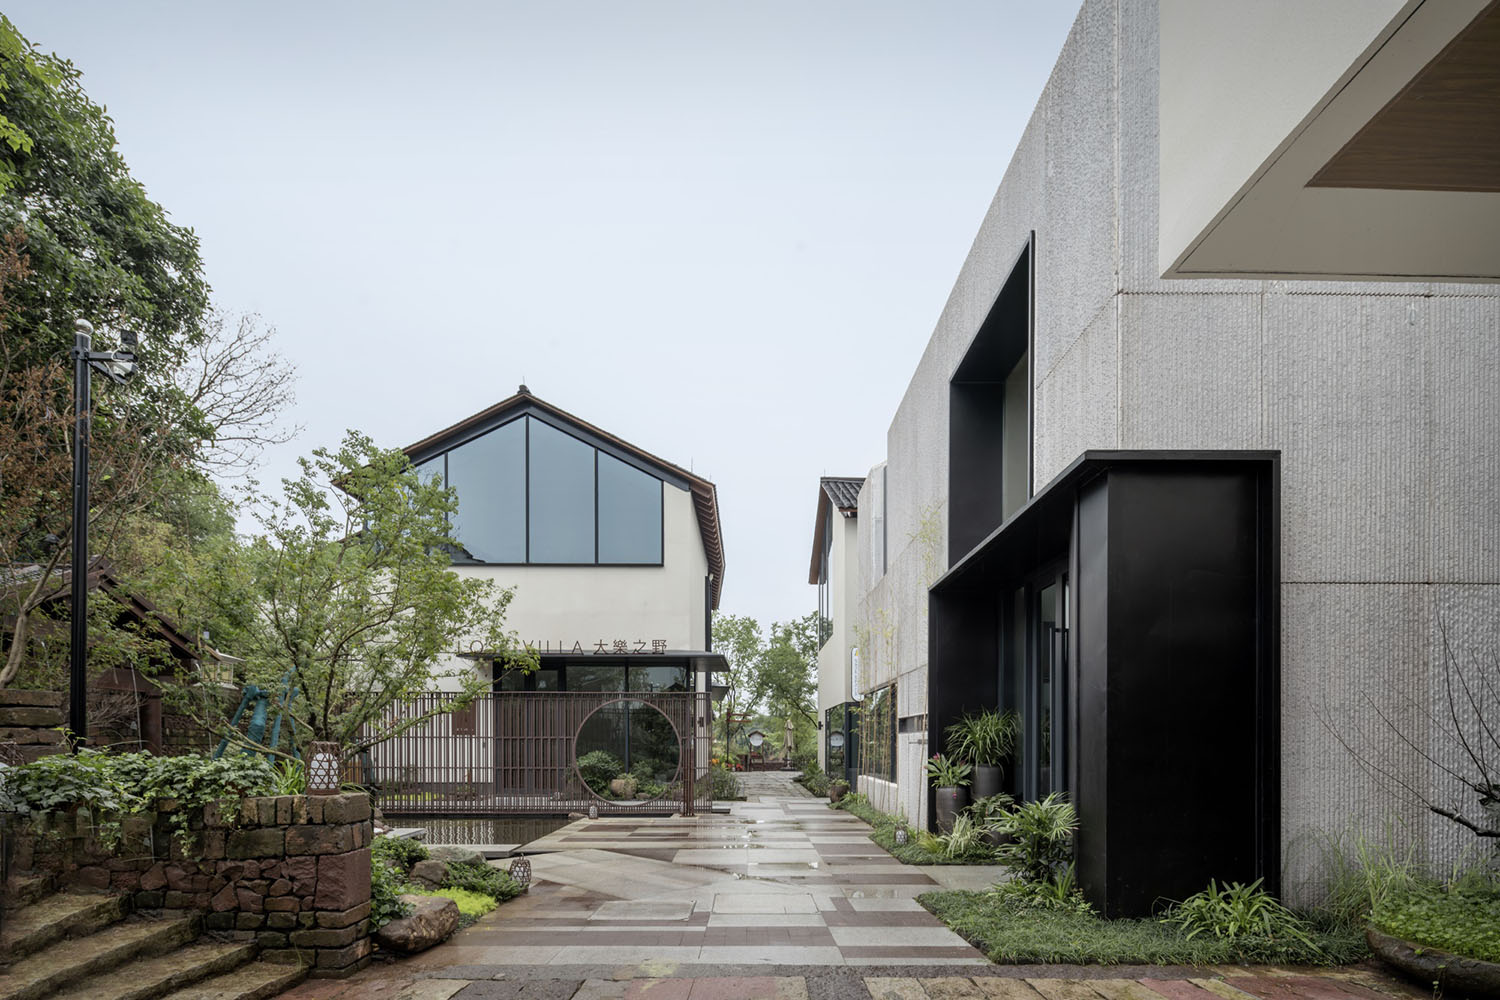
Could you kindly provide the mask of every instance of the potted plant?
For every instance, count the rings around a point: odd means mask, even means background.
[[[936,799],[936,816],[939,829],[946,831],[951,830],[956,817],[968,804],[968,787],[972,769],[969,763],[936,754],[926,762],[926,772],[935,785]]]
[[[994,709],[976,714],[966,714],[944,731],[948,749],[955,757],[970,761],[974,764],[973,791],[975,798],[987,798],[1000,793],[1003,774],[1002,763],[1009,759],[1014,748],[1018,731],[1018,718],[1013,711],[999,712]]]

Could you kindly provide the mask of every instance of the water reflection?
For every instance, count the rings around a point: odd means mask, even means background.
[[[428,832],[423,839],[425,844],[470,845],[512,844],[523,845],[544,836],[572,822],[567,816],[467,818],[425,816],[388,816],[385,821],[391,826],[423,828]]]

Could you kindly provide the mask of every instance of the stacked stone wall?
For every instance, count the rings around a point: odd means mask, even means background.
[[[30,762],[44,756],[66,752],[67,747],[60,730],[64,723],[63,694],[55,692],[0,689],[0,743],[15,743],[23,761]]]
[[[313,975],[334,976],[351,973],[370,961],[370,938],[372,813],[369,796],[361,794],[245,798],[225,812],[212,805],[189,815],[186,838],[172,822],[181,812],[172,801],[158,802],[158,811],[126,818],[117,841],[102,836],[97,820],[86,811],[35,815],[17,831],[13,860],[15,868],[53,873],[63,884],[128,895],[136,908],[202,911],[206,929],[258,942],[263,959],[309,964]]]

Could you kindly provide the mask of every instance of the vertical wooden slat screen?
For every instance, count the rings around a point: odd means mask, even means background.
[[[372,748],[369,781],[382,811],[392,815],[552,815],[586,811],[590,803],[597,804],[601,814],[658,814],[675,811],[687,816],[711,808],[711,783],[707,780],[709,695],[702,692],[506,692],[482,694],[468,709],[435,715],[403,733]],[[675,728],[679,749],[679,768],[664,797],[643,802],[610,800],[593,796],[577,774],[574,744],[580,730],[592,713],[615,702],[640,703],[658,709]],[[429,691],[390,709],[388,720],[418,718],[446,703],[453,695]]]

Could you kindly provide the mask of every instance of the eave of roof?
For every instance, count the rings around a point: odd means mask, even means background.
[[[719,607],[725,564],[720,517],[715,484],[693,473],[642,449],[536,396],[523,386],[518,393],[402,449],[414,461],[421,461],[430,454],[445,450],[464,440],[501,423],[516,410],[535,410],[600,440],[671,478],[685,482],[692,496],[711,579],[711,608]]]
[[[819,581],[820,562],[823,545],[827,510],[830,503],[835,505],[843,517],[857,517],[857,503],[858,493],[864,482],[864,477],[821,477],[820,482],[815,521],[815,527],[809,574],[809,584],[816,585]]]

